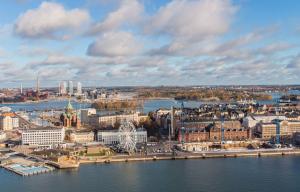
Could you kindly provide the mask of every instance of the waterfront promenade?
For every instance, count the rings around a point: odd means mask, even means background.
[[[250,157],[260,157],[275,156],[296,155],[300,155],[300,149],[282,148],[284,149],[268,149],[246,150],[230,150],[210,151],[193,153],[189,152],[181,152],[174,155],[170,153],[158,154],[150,154],[145,156],[139,155],[119,155],[108,157],[94,157],[80,158],[80,163],[84,164],[91,163],[109,163],[124,162],[145,161],[168,160],[182,160],[195,159],[218,158],[227,158]]]

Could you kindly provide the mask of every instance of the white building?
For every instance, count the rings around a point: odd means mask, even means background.
[[[92,108],[89,108],[85,109],[81,109],[80,111],[80,115],[81,123],[88,123],[89,121],[89,116],[97,114],[96,113],[96,109]]]
[[[63,143],[65,136],[65,129],[63,128],[49,128],[51,127],[47,128],[29,129],[27,129],[22,131],[21,137],[22,143],[22,145],[34,145],[47,146],[52,145],[59,144]]]
[[[117,122],[128,121],[135,122],[139,122],[139,114],[137,111],[136,113],[128,114],[123,114],[105,115],[93,115],[89,116],[89,121],[90,125],[97,127],[114,126]]]
[[[98,131],[97,136],[97,141],[100,142],[101,142],[106,145],[110,145],[117,144],[121,143],[121,139],[125,137],[123,136],[127,133],[123,133],[119,132],[117,130],[115,131]],[[147,142],[147,132],[142,130],[142,131],[137,130],[136,132],[132,132],[133,136],[135,139],[136,143],[143,143]]]
[[[265,115],[252,115],[248,116],[244,118],[243,119],[243,126],[246,127],[252,128],[256,126],[259,123],[271,123],[271,121],[275,119],[286,120],[286,117],[285,116],[269,115],[271,116]]]
[[[61,81],[63,82],[60,82],[59,90],[59,94],[62,95],[68,94],[67,93],[67,85],[65,81]]]
[[[0,129],[6,131],[12,130],[14,128],[18,128],[19,126],[19,119],[14,113],[10,112],[5,112],[7,113],[3,113],[0,117]]]
[[[12,117],[12,127],[15,128],[19,128],[19,118],[17,117]]]
[[[68,81],[68,93],[69,95],[73,95],[74,91],[72,90],[74,89],[73,86],[73,82],[72,81]]]
[[[171,114],[171,110],[169,109],[161,108],[156,111],[157,117],[159,117],[163,115]]]
[[[94,134],[95,136],[94,132],[90,131],[92,132],[74,132],[70,133],[70,141],[74,143],[84,143],[93,142],[94,140]]]
[[[6,133],[2,131],[0,131],[0,141],[2,141],[6,139]]]
[[[82,93],[82,86],[81,82],[77,82],[77,95],[81,95]]]
[[[89,116],[89,121],[90,125],[98,127],[114,126],[117,122],[127,121],[134,122],[139,122],[140,118],[139,119],[139,114],[137,111],[136,113],[128,114],[123,114],[105,115],[93,115]]]
[[[6,112],[10,112],[11,110],[11,108],[6,106],[2,106],[4,107],[0,107],[0,111],[1,113]]]
[[[7,131],[11,130],[13,129],[12,118],[12,117],[7,115],[3,115],[1,116],[0,117],[0,130]]]

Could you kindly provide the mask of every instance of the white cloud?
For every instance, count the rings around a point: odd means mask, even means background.
[[[286,67],[287,69],[292,70],[293,70],[298,73],[300,69],[300,52],[299,54],[293,57],[291,57],[291,59],[288,63]]]
[[[93,56],[104,56],[109,57],[128,56],[133,55],[138,53],[142,49],[142,45],[137,41],[131,33],[127,32],[108,32],[110,33],[105,33],[100,36],[96,41],[91,44],[88,48],[87,54]]]
[[[96,35],[87,49],[86,41],[92,38],[82,36],[74,41],[41,44],[30,39],[20,46],[18,41],[11,51],[8,46],[4,51],[0,49],[0,82],[20,80],[32,80],[38,71],[45,83],[49,78],[49,82],[65,79],[79,79],[83,82],[90,79],[101,81],[105,85],[150,85],[216,84],[249,84],[299,81],[300,55],[293,55],[298,48],[285,38],[275,42],[268,38],[276,32],[281,32],[271,27],[249,31],[235,27],[230,30],[237,8],[232,0],[178,0],[168,1],[157,10],[157,5],[148,0],[86,0],[85,7],[94,10],[96,5],[101,12],[103,7],[115,9],[107,14],[95,14],[102,18],[91,26],[89,22],[89,13],[82,9],[68,9],[53,1],[43,3],[37,8],[29,10],[19,17],[15,25],[0,26],[0,40],[6,40],[2,47],[9,43],[13,31],[21,37],[34,38],[49,38],[60,39],[70,36],[74,36],[74,32],[90,32],[90,35]],[[10,61],[6,61],[12,53],[19,56]],[[87,55],[79,54],[82,50],[87,51]],[[80,27],[86,23],[88,27]],[[144,28],[148,33],[142,33]],[[144,6],[148,8],[144,13]]]
[[[277,43],[273,43],[266,46],[258,50],[259,53],[268,54],[272,54],[282,51],[287,50],[294,47],[294,45],[292,45],[286,42],[275,42]]]
[[[8,54],[7,53],[4,49],[0,47],[0,58],[3,57],[4,57]]]
[[[256,50],[252,49],[249,49],[250,46],[263,41],[274,33],[276,29],[272,26],[264,28],[260,28],[248,33],[244,34],[240,34],[232,38],[224,40],[222,36],[214,37],[207,37],[199,41],[187,41],[183,39],[175,39],[168,44],[158,48],[151,49],[148,53],[151,55],[157,55],[180,56],[186,56],[190,57],[201,56],[216,56],[223,57],[225,56],[239,58],[247,58],[254,50],[258,54],[269,54],[277,52],[275,51],[280,51],[284,49],[290,48],[288,44],[283,42],[272,45],[267,45],[266,47],[260,48]]]
[[[162,33],[170,35],[176,38],[188,40],[197,40],[202,39],[208,36],[213,36],[222,34],[228,31],[232,18],[237,9],[235,6],[233,6],[230,0],[175,0],[160,8],[157,14],[153,16],[149,24],[147,22],[146,31],[151,32]]]
[[[88,12],[86,10],[78,9],[66,10],[61,4],[50,2],[44,2],[36,9],[28,10],[18,18],[14,28],[16,34],[22,37],[33,38],[57,38],[62,39],[70,37],[65,33],[66,30],[75,29],[79,29],[84,24],[88,23],[90,17]]]
[[[131,24],[136,23],[139,21],[144,8],[142,4],[137,0],[122,0],[118,9],[108,14],[106,18],[104,20],[93,25],[89,31],[88,34],[95,34],[116,29],[120,27],[124,24]]]

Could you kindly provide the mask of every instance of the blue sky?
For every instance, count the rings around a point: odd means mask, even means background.
[[[83,85],[112,86],[143,85],[155,86],[160,85],[212,85],[245,84],[300,84],[300,58],[299,40],[300,32],[300,2],[296,0],[169,0],[64,0],[43,1],[39,0],[3,0],[0,6],[0,87],[18,87],[21,81],[25,86],[32,86],[38,74],[43,86],[56,86],[59,81],[66,80],[82,81]]]

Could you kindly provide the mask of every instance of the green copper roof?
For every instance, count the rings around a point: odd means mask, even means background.
[[[71,103],[69,98],[69,101],[67,105],[66,109],[71,109],[72,111],[73,107]]]

